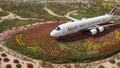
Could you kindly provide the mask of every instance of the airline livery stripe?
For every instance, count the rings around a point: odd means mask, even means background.
[[[109,13],[110,15],[114,13],[117,8],[116,6],[114,9],[113,7],[113,10]]]

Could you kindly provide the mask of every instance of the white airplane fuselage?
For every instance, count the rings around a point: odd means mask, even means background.
[[[81,30],[87,29],[91,29],[89,30],[94,34],[92,35],[96,34],[97,31],[96,30],[97,27],[98,29],[99,27],[100,31],[100,32],[104,31],[104,28],[101,26],[96,27],[98,26],[96,25],[101,24],[102,24],[111,20],[114,18],[113,14],[106,14],[107,15],[97,16],[99,17],[90,18],[86,19],[78,20],[75,21],[62,24],[57,27],[55,27],[57,28],[53,30],[50,34],[50,36],[55,37],[59,37],[67,35],[73,33],[77,32]],[[113,11],[111,12],[113,13]],[[95,27],[94,29],[95,26],[96,28]]]

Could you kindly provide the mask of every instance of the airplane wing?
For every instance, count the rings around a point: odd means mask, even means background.
[[[71,17],[67,15],[65,15],[65,17],[72,20],[73,21],[79,21],[79,20]]]
[[[115,25],[120,24],[120,23],[117,23],[113,24],[103,25],[103,27],[107,27]]]
[[[109,24],[101,26],[95,25],[96,26],[92,26],[88,28],[87,29],[87,30],[91,29],[95,29],[99,27],[107,27],[115,25],[120,24],[120,23],[117,23],[113,24]]]

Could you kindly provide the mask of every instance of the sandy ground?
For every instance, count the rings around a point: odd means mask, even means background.
[[[15,59],[18,59],[20,63],[22,66],[22,68],[27,68],[27,64],[30,63],[31,63],[31,62],[23,60],[22,60],[11,55],[7,54],[7,57],[5,57],[10,59],[10,61],[8,62],[3,62],[3,59],[1,62],[1,68],[7,68],[5,67],[7,64],[11,64],[12,66],[12,68],[16,68],[16,64],[12,61]],[[32,63],[34,66],[34,68],[37,68],[34,63]],[[3,53],[2,51],[0,54]],[[4,59],[4,57],[1,58]],[[0,57],[1,57],[1,56],[0,55]]]
[[[2,11],[2,8],[0,8],[0,11]]]
[[[111,58],[105,59],[105,61],[103,61],[104,62],[97,65],[96,68],[98,68],[99,67],[99,65],[103,65],[105,68],[120,68],[120,67],[119,67],[116,65],[117,62],[120,62],[120,60],[118,60],[117,58],[114,58],[116,63],[115,64],[112,64],[109,62],[109,59],[112,59],[113,57],[110,57]],[[120,56],[120,55],[119,55]],[[102,61],[102,60],[101,60]]]

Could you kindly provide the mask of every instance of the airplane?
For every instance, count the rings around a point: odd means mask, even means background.
[[[52,37],[56,37],[57,38],[62,37],[69,34],[74,33],[79,31],[88,30],[91,35],[95,35],[95,34],[103,32],[105,28],[106,27],[111,26],[116,24],[110,24],[99,26],[99,24],[102,24],[107,22],[113,19],[114,17],[114,15],[113,15],[115,11],[117,8],[117,6],[115,6],[109,13],[109,14],[104,15],[96,17],[85,19],[85,18],[81,20],[76,19],[69,16],[65,15],[65,17],[70,19],[73,21],[65,23],[59,25],[54,29],[50,32],[50,36]]]

